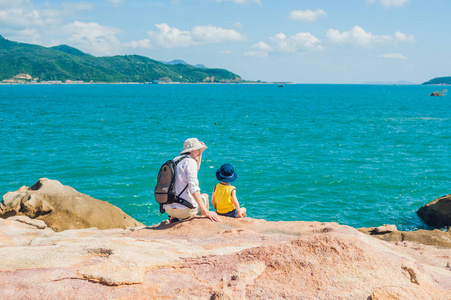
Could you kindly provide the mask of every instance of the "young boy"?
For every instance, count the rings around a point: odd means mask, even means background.
[[[211,201],[217,213],[220,215],[237,218],[244,218],[246,215],[246,208],[240,208],[238,200],[236,196],[236,188],[229,183],[237,179],[237,175],[232,165],[228,164],[223,164],[221,168],[216,171],[216,177],[221,182],[217,184],[214,189]]]

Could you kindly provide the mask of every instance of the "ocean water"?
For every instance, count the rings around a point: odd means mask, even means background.
[[[426,86],[324,85],[286,85],[282,88],[272,85],[0,85],[0,194],[16,190],[23,185],[30,186],[43,177],[57,180],[95,198],[107,201],[119,207],[134,218],[148,225],[155,224],[168,217],[160,214],[153,193],[159,166],[180,153],[185,138],[196,137],[205,142],[209,148],[205,151],[199,177],[202,192],[210,194],[216,182],[215,171],[224,163],[232,163],[239,176],[235,184],[240,203],[247,208],[250,217],[276,221],[302,220],[307,221],[336,222],[356,227],[364,227],[395,224],[403,231],[426,227],[415,214],[419,207],[439,197],[451,193],[451,102],[448,97],[428,97],[435,87]]]

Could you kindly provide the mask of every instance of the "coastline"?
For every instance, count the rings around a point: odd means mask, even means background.
[[[0,82],[0,86],[5,85],[233,85],[237,84],[238,85],[350,85],[373,86],[437,86],[435,87],[444,86],[451,86],[451,84],[432,84],[416,83],[408,84],[386,83],[307,83],[285,82],[276,82],[254,81],[230,82],[161,82],[157,83],[149,82],[64,82],[60,81],[52,82],[54,81],[44,82]]]
[[[100,229],[122,228],[144,226],[144,224],[135,220],[116,206],[106,201],[99,200],[80,192],[69,186],[64,185],[59,181],[46,178],[41,178],[30,187],[24,186],[15,191],[8,192],[4,194],[0,203],[0,218],[5,219],[9,217],[22,216],[44,221],[46,225],[56,231],[62,231],[70,229],[83,229],[93,227]],[[438,231],[451,233],[451,194],[438,198],[422,206],[417,212],[423,223],[432,229],[423,231]],[[362,232],[379,238],[386,233],[399,232],[396,225],[381,224],[376,227],[352,227]],[[403,231],[405,232],[416,232],[421,230]],[[98,211],[95,216],[90,211]],[[123,220],[118,223],[114,220]],[[159,223],[151,225],[155,227]],[[428,244],[428,240],[422,243]]]
[[[142,85],[140,84],[149,85],[180,85],[178,84],[187,85],[226,85],[241,84],[248,85],[253,84],[257,85],[261,84],[266,85],[289,84],[298,84],[291,82],[257,82],[251,81],[249,82],[230,82],[226,83],[216,82],[164,82],[157,83],[147,82],[85,82],[36,82],[22,83],[18,82],[12,83],[0,82],[0,85],[97,85],[95,84],[102,85],[109,85],[107,84],[116,85]]]

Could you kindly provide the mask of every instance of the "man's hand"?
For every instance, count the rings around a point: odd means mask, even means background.
[[[212,221],[217,222],[221,222],[221,221],[217,213],[212,211],[206,211],[205,214],[205,216],[209,218]]]
[[[200,191],[196,191],[196,192],[192,194],[193,197],[199,206],[202,212],[202,214],[209,218],[212,221],[217,222],[221,222],[221,221],[216,212],[212,211],[209,211],[208,199],[208,195],[207,194],[200,194]],[[202,195],[205,199],[205,204],[204,201]]]
[[[201,154],[207,149],[205,148],[201,149],[200,148]],[[206,144],[204,142],[200,141],[200,144],[204,146],[206,146]]]

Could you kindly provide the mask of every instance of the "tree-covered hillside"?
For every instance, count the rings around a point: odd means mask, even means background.
[[[441,77],[435,78],[423,83],[423,85],[429,85],[440,84],[444,84],[451,85],[451,76],[449,77]]]
[[[197,68],[187,64],[165,64],[143,56],[132,55],[105,57],[97,57],[84,53],[77,49],[64,45],[49,48],[41,46],[10,41],[0,36],[0,80],[10,79],[19,74],[28,74],[40,81],[64,81],[68,80],[90,82],[149,82],[156,81],[179,82],[242,82],[241,77],[224,69]]]

